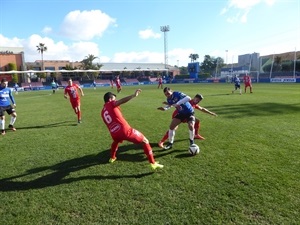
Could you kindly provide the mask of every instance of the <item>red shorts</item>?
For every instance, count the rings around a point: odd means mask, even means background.
[[[121,142],[125,140],[136,144],[142,143],[144,139],[144,135],[140,132],[139,131],[132,128],[131,128],[126,131],[128,132],[118,132],[113,134],[112,137],[114,141]]]
[[[80,106],[80,99],[78,98],[76,99],[70,99],[70,102],[73,108],[75,108],[79,106]]]
[[[245,87],[251,87],[251,83],[245,83]]]

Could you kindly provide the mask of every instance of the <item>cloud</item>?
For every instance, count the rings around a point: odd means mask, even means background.
[[[4,46],[9,47],[24,47],[24,56],[26,62],[33,62],[40,59],[40,55],[38,51],[36,46],[40,43],[44,43],[47,48],[47,51],[45,51],[43,56],[45,60],[61,60],[80,61],[84,59],[87,55],[92,54],[99,58],[100,50],[99,52],[99,47],[96,43],[92,42],[84,42],[82,41],[78,42],[74,42],[67,46],[63,41],[56,42],[52,39],[47,37],[42,37],[36,34],[31,35],[28,39],[19,39],[17,38],[9,39],[5,37],[0,34],[0,41]]]
[[[10,47],[23,47],[22,43],[23,41],[23,39],[18,39],[20,38],[15,37],[11,39],[10,39],[6,37],[1,34],[0,35],[0,40],[1,46]]]
[[[127,63],[138,63],[142,62],[149,63],[160,63],[164,64],[164,54],[159,52],[153,52],[147,51],[137,52],[131,51],[133,52],[123,52],[115,53],[113,57],[111,59],[107,58],[102,58],[101,56],[101,62],[106,62]],[[171,50],[168,52],[168,64],[174,66],[176,65],[181,66],[187,66],[190,61],[189,55],[192,53],[195,53],[195,50],[191,48],[185,49],[180,48],[176,48]]]
[[[161,34],[160,33],[156,33],[151,29],[145,29],[147,30],[142,30],[137,33],[139,33],[139,37],[142,39],[147,39],[152,38],[156,39],[161,37]]]
[[[46,35],[52,32],[52,28],[48,26],[47,26],[43,28],[42,33]]]
[[[91,40],[96,37],[101,37],[106,30],[107,30],[109,26],[116,26],[116,20],[99,10],[83,11],[76,10],[69,13],[65,16],[64,20],[61,25],[60,34],[64,36],[73,40],[78,40],[78,41],[82,40],[84,41]]]
[[[229,0],[227,4],[227,6],[222,9],[221,10],[220,15],[222,15],[229,14],[226,20],[227,22],[231,23],[235,23],[239,22],[242,23],[246,23],[247,21],[249,12],[256,6],[262,3],[266,3],[268,6],[272,6],[275,2],[277,0]]]
[[[260,3],[263,0],[230,0],[229,2],[229,6],[227,7],[231,8],[234,7],[232,8],[243,9],[247,9],[251,8],[256,5]]]
[[[77,41],[67,44],[62,41],[56,42],[52,39],[48,37],[43,37],[37,34],[32,35],[26,39],[15,38],[11,39],[7,38],[0,34],[0,43],[7,47],[24,47],[24,52],[25,62],[33,62],[37,60],[41,60],[41,56],[37,50],[38,43],[44,43],[47,49],[43,56],[44,60],[59,60],[80,61],[90,54],[91,54],[99,58],[100,63],[110,62],[121,63],[164,63],[164,53],[160,52],[143,51],[139,52],[134,51],[128,52],[118,52],[111,56],[106,56],[101,54],[100,47],[96,42]],[[186,66],[190,62],[189,55],[195,52],[195,50],[191,48],[186,49],[178,48],[170,49],[168,53],[168,64],[173,65]],[[201,55],[199,59],[202,59]]]

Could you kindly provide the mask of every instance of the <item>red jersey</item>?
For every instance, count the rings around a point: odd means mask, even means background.
[[[79,87],[79,85],[78,84],[74,84],[74,82],[71,86],[69,85],[65,88],[64,93],[65,95],[67,92],[70,98],[70,101],[80,99],[80,97],[77,90]]]
[[[131,128],[130,126],[123,116],[121,112],[120,107],[115,105],[116,101],[112,101],[105,103],[103,108],[101,112],[101,116],[108,129],[110,133],[113,138],[116,137],[122,136],[128,132]]]
[[[115,82],[117,87],[121,87],[121,83],[119,78],[116,78]]]
[[[251,79],[249,75],[245,75],[244,78],[244,83],[247,84],[251,84]]]
[[[194,102],[192,98],[189,102],[191,104],[194,109],[199,109],[200,108],[199,105]]]
[[[162,84],[162,80],[163,81],[161,77],[159,78],[158,79],[158,83],[161,84]]]

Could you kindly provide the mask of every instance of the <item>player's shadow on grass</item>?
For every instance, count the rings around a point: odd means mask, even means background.
[[[76,177],[67,177],[73,173],[86,169],[90,167],[96,166],[100,164],[104,164],[108,163],[109,155],[109,151],[107,150],[95,155],[89,155],[64,161],[51,166],[39,167],[28,170],[24,173],[9,177],[0,179],[0,192],[15,191],[45,188],[65,184],[67,184],[83,180],[102,180],[113,179],[135,178],[135,179],[144,177],[153,174],[153,172],[141,173],[137,174],[125,175],[87,175]],[[125,159],[129,156],[124,156]]]
[[[67,177],[73,173],[95,166],[109,163],[110,153],[110,149],[99,152],[99,154],[94,154],[68,160],[56,164],[51,166],[39,167],[28,170],[24,173],[9,177],[0,179],[0,191],[4,192],[45,188],[85,180],[101,180],[112,179],[137,178],[141,178],[153,174],[152,172],[128,175],[90,175],[75,177]],[[129,144],[127,145],[120,145],[117,154],[117,161],[144,162],[148,165],[148,160],[144,153],[142,145]],[[157,143],[150,143],[154,150],[155,159],[162,157],[169,154],[173,154],[177,152],[181,152],[183,151],[174,149],[168,150],[161,149],[159,150],[155,150]],[[187,140],[176,140],[176,142],[185,141]],[[21,178],[24,181],[20,181]]]
[[[117,160],[135,162],[141,162],[147,160],[143,150],[142,145],[136,144],[131,144],[127,145],[119,146],[119,148],[117,154]],[[153,149],[152,148],[154,156],[156,160],[167,155],[174,154],[179,152],[180,153],[184,152],[184,150],[176,149],[176,143],[184,141],[186,141],[188,145],[188,140],[184,139],[177,139],[174,144],[174,148],[173,148],[169,150],[161,149],[157,150],[158,144],[156,143],[150,143]],[[189,156],[188,154],[185,155]],[[180,156],[175,156],[178,157]]]
[[[142,162],[144,161],[148,163],[147,157],[146,156],[142,147],[142,145],[138,144],[128,144],[126,145],[120,145],[118,150],[117,153],[117,161],[121,161],[138,162]],[[156,149],[158,145],[157,143],[149,143],[152,147],[153,152],[155,159],[177,152],[177,150],[166,150],[162,149],[156,150]],[[106,156],[107,160],[106,162],[108,162],[110,156],[109,149],[108,152]],[[177,140],[178,143],[181,140]]]
[[[253,117],[257,116],[260,117],[264,116],[268,117],[272,115],[281,114],[290,114],[297,113],[300,111],[300,107],[296,104],[287,104],[272,102],[265,102],[267,103],[237,104],[232,104],[222,105],[210,106],[209,109],[214,112],[223,117],[224,118],[232,119],[234,118],[249,117]]]
[[[21,127],[17,127],[18,130],[27,129],[33,129],[48,128],[58,127],[67,126],[74,126],[78,124],[76,123],[75,125],[74,121],[63,121],[65,122],[60,122],[49,124],[40,125],[34,126]]]

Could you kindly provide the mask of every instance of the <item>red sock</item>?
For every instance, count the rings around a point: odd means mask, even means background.
[[[144,153],[145,153],[147,157],[149,162],[151,163],[155,163],[155,160],[153,154],[152,149],[149,143],[148,144],[144,143],[143,145]]]
[[[196,121],[194,126],[195,134],[195,135],[199,134],[200,125],[200,121]]]
[[[110,152],[111,158],[115,159],[116,157],[116,153],[118,149],[118,142],[114,142],[111,144],[111,148]]]
[[[77,116],[78,120],[81,120],[81,111],[78,111]]]
[[[167,131],[161,140],[161,142],[165,142],[168,138],[168,131]]]

